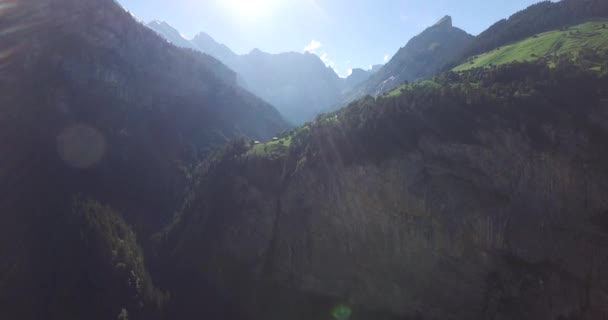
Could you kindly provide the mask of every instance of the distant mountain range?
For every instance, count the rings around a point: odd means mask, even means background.
[[[326,66],[317,55],[309,53],[299,53],[293,52],[277,54],[269,54],[257,49],[252,50],[249,54],[238,55],[224,45],[216,41],[206,33],[200,33],[191,40],[187,40],[174,28],[165,22],[152,21],[146,25],[169,41],[178,46],[197,50],[215,57],[237,73],[241,84],[255,94],[274,105],[291,123],[300,124],[313,119],[318,113],[334,110],[341,106],[344,94],[356,85],[367,80],[378,66],[367,71],[363,70],[353,70],[353,74],[346,79],[340,78],[332,68]]]
[[[415,37],[404,47],[400,49],[386,65],[374,65],[371,70],[354,69],[347,79],[340,78],[332,68],[326,67],[318,56],[308,53],[295,53],[269,54],[256,49],[246,55],[237,55],[225,45],[216,41],[206,33],[200,33],[191,40],[185,39],[176,29],[165,22],[153,21],[146,25],[167,40],[179,46],[201,51],[218,59],[238,74],[239,83],[252,92],[272,104],[292,123],[299,124],[311,120],[320,113],[334,110],[356,99],[366,95],[376,96],[393,89],[406,81],[414,81],[429,78],[461,54],[466,47],[473,41],[474,37],[459,29],[452,26],[452,17],[446,16],[434,25]]]

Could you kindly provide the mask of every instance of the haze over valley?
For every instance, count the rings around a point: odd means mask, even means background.
[[[604,320],[608,311],[608,87],[608,2],[603,0],[517,1],[496,4],[478,0],[448,1],[391,0],[381,5],[367,1],[185,0],[0,0],[0,319],[170,320],[174,319],[295,320],[434,319],[525,320]]]

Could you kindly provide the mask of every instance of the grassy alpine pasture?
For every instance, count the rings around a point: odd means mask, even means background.
[[[287,137],[277,140],[264,143],[257,144],[252,146],[248,154],[263,157],[267,157],[271,158],[273,157],[277,157],[286,153],[289,148],[291,144],[291,136],[287,136]]]
[[[513,44],[497,48],[490,52],[469,58],[465,63],[455,68],[454,71],[463,71],[475,68],[486,67],[505,64],[517,61],[521,62],[530,61],[534,61],[543,58],[549,58],[560,55],[569,54],[576,58],[584,49],[590,49],[596,51],[608,50],[608,20],[597,20],[558,30],[552,31],[536,35],[532,37]],[[602,61],[591,61],[592,64],[591,69],[599,69]]]

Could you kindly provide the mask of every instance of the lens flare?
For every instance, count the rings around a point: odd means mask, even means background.
[[[347,320],[351,317],[352,312],[351,308],[345,305],[341,305],[334,307],[332,310],[332,317],[337,320]]]
[[[92,167],[101,161],[106,151],[106,141],[103,135],[96,129],[88,125],[82,124],[78,124],[67,128],[62,131],[57,138],[57,149],[60,156],[63,161],[70,166],[75,168],[84,169]]]

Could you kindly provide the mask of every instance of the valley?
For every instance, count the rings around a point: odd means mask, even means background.
[[[604,0],[566,0],[534,4],[474,35],[455,26],[452,16],[444,16],[408,41],[382,65],[352,69],[349,77],[343,78],[316,53],[294,52],[271,54],[258,49],[239,55],[204,32],[188,40],[169,24],[157,21],[146,24],[115,0],[0,0],[0,279],[0,319],[172,320],[181,319],[270,320],[276,319],[393,320],[417,319],[604,320],[608,306],[608,148],[608,6]],[[274,2],[264,0],[251,4],[257,19],[270,19]],[[246,11],[232,13],[244,21]]]

